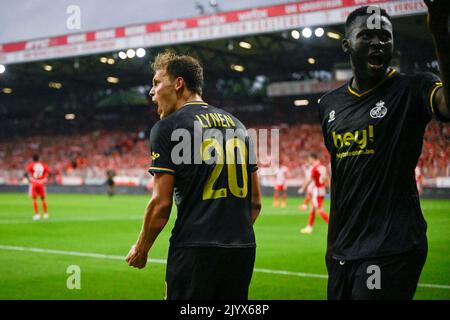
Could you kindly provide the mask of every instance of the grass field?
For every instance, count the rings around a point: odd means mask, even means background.
[[[144,208],[148,200],[147,196],[116,196],[112,200],[102,195],[49,195],[50,220],[32,222],[32,204],[26,194],[0,194],[0,299],[162,299],[164,291],[165,258],[167,254],[168,240],[175,217],[175,210],[172,214],[171,221],[156,242],[149,255],[151,261],[145,269],[139,270],[128,267],[123,258],[134,243],[140,229]],[[271,208],[271,198],[264,198],[262,214],[255,225],[257,241],[257,258],[249,295],[249,299],[326,299],[326,270],[324,262],[324,253],[326,242],[326,224],[317,216],[314,233],[310,235],[299,234],[299,229],[306,224],[307,214],[298,212],[296,208],[301,199],[297,198],[289,199],[287,209]],[[415,299],[450,299],[450,200],[423,200],[422,205],[428,224],[429,254]],[[69,265],[78,265],[81,271],[81,290],[67,290],[66,281],[69,276],[66,272]]]

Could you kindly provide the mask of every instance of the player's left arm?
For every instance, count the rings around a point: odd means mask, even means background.
[[[49,179],[52,175],[52,173],[47,165],[46,164],[45,175],[45,179]]]
[[[129,265],[140,269],[145,267],[147,260],[148,253],[154,242],[167,223],[170,215],[173,200],[174,176],[171,174],[154,172],[154,186],[151,200],[149,202],[146,208],[142,228],[137,241],[132,247],[126,258]]]
[[[450,1],[446,0],[424,0],[424,1],[428,8],[428,26],[432,34],[440,69],[440,75],[443,85],[435,91],[433,104],[438,111],[445,119],[450,120],[450,49],[450,35],[448,25],[450,10]]]
[[[252,188],[251,201],[251,219],[253,225],[259,215],[262,207],[262,200],[261,191],[258,173],[255,171],[251,173]]]
[[[303,185],[299,188],[298,192],[299,194],[303,193],[308,186],[313,182],[313,178],[311,177],[309,177],[309,179],[304,181]]]
[[[25,169],[25,171],[23,175],[23,177],[27,179],[28,182],[31,182],[30,177],[30,164],[28,164]]]

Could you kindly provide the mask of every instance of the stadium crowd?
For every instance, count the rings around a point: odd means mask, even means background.
[[[3,165],[0,177],[8,184],[16,184],[22,181],[22,177],[25,166],[30,160],[33,154],[39,154],[42,160],[48,164],[52,173],[49,183],[61,183],[63,177],[79,177],[93,181],[102,181],[106,179],[106,169],[114,169],[118,175],[127,176],[134,176],[145,169],[149,165],[148,154],[148,142],[143,132],[134,133],[117,131],[96,131],[79,135],[57,135],[35,136],[24,138],[15,138],[0,142],[0,158]]]
[[[148,179],[147,168],[150,162],[149,157],[148,136],[145,132],[109,131],[102,130],[78,135],[45,135],[26,137],[18,137],[0,140],[0,161],[2,165],[0,172],[0,183],[7,184],[16,184],[23,183],[23,173],[26,165],[35,153],[40,154],[42,160],[47,162],[53,173],[49,182],[61,184],[63,177],[81,177],[84,182],[91,181],[102,183],[106,180],[106,170],[115,169],[117,176],[129,176],[141,179]],[[329,157],[323,144],[321,130],[319,124],[299,124],[293,125],[281,124],[269,126],[253,126],[253,129],[271,128],[280,130],[280,163],[288,167],[288,179],[299,183],[303,180],[308,167],[306,162],[307,156],[310,152],[316,152],[323,163],[329,166]],[[442,176],[450,177],[450,124],[444,125],[433,120],[427,127],[422,154],[419,162],[424,178],[434,178]],[[258,166],[262,169],[269,166],[269,160],[261,158]]]

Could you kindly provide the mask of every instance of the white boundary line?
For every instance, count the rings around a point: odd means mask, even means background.
[[[103,254],[93,253],[87,253],[71,251],[58,250],[39,248],[16,246],[0,245],[0,250],[31,252],[49,254],[64,255],[84,257],[100,259],[119,260],[125,262],[125,257],[123,256]],[[326,279],[329,277],[327,275],[317,274],[312,274],[299,272],[295,272],[280,270],[265,269],[259,268],[255,268],[254,272],[283,275],[302,277],[317,278]],[[450,285],[425,284],[419,283],[418,286],[421,287],[441,289],[450,289]],[[166,259],[148,259],[148,262],[159,264],[166,264]]]
[[[69,251],[58,250],[38,248],[28,247],[12,246],[4,245],[0,245],[0,250],[19,251],[30,252],[41,253],[61,255],[66,255],[84,257],[95,258],[99,259],[120,260],[125,262],[125,257],[121,256],[104,254],[92,253],[88,253]],[[167,260],[161,259],[148,259],[149,262],[160,264],[165,264]]]
[[[14,219],[8,220],[4,219],[0,219],[0,225],[17,224],[34,224],[45,223],[68,222],[87,222],[110,221],[122,221],[143,220],[144,215],[140,216],[120,217],[84,217],[62,218],[57,218],[59,217],[53,218],[52,216],[47,220],[42,219],[38,221],[33,221],[32,218],[26,219]]]

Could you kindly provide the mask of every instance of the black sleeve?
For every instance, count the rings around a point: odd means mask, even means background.
[[[429,72],[420,73],[416,76],[420,78],[417,80],[418,85],[417,92],[419,96],[419,100],[423,108],[423,115],[427,118],[428,122],[433,116],[441,121],[449,121],[440,114],[438,109],[434,104],[435,94],[438,88],[442,87],[442,82],[438,76],[434,74]]]
[[[324,96],[323,96],[319,99],[318,104],[318,113],[319,121],[322,125],[323,119],[323,110],[322,112],[323,106]]]
[[[171,159],[172,144],[171,139],[171,131],[169,123],[166,121],[159,121],[151,128],[150,139],[150,144],[152,161],[148,172],[153,175],[155,172],[162,173],[175,174],[175,166]]]
[[[326,95],[325,95],[320,98],[318,105],[318,114],[320,123],[322,130],[324,142],[325,146],[330,153],[332,149],[327,140],[327,127],[328,120],[327,120],[329,116],[325,120],[324,111],[326,108]]]

